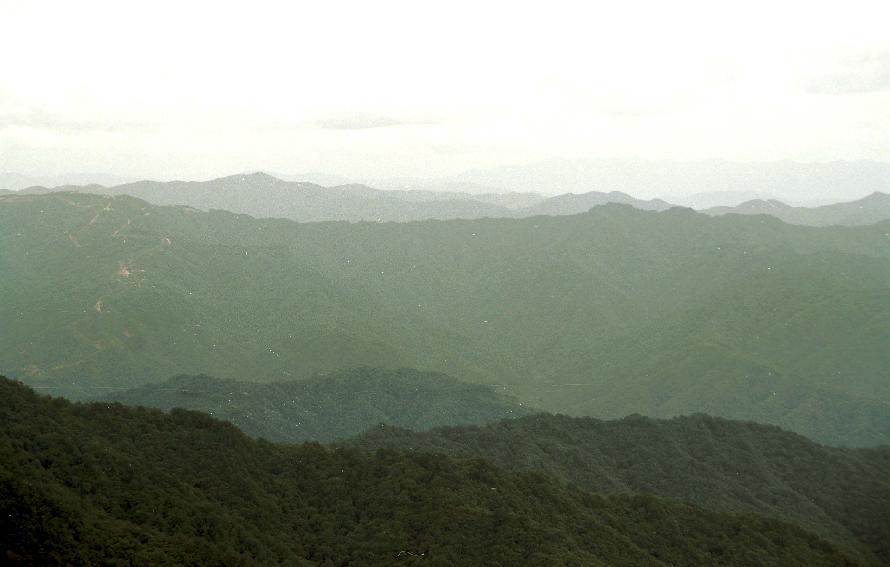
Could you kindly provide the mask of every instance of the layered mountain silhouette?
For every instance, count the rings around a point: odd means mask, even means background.
[[[105,173],[78,173],[63,175],[29,175],[11,172],[0,172],[0,191],[5,190],[17,191],[36,186],[45,187],[74,186],[97,185],[112,186],[133,181],[129,178]]]
[[[777,200],[750,200],[733,207],[716,207],[707,209],[701,212],[712,215],[735,214],[755,215],[760,214],[770,215],[792,224],[816,226],[842,225],[849,226],[867,225],[890,219],[890,194],[875,192],[867,197],[854,201],[815,207],[794,207]]]
[[[395,221],[400,222],[429,219],[469,219],[491,217],[525,217],[543,214],[554,215],[577,214],[594,206],[612,202],[628,204],[646,210],[665,210],[671,205],[661,200],[643,201],[618,192],[607,193],[591,192],[577,195],[569,194],[549,198],[533,193],[488,193],[474,194],[452,191],[406,190],[381,190],[358,184],[325,187],[307,182],[285,181],[264,173],[252,173],[221,178],[203,182],[166,182],[142,181],[109,187],[94,185],[80,187],[62,186],[54,188],[32,187],[23,190],[21,194],[39,194],[75,190],[88,193],[111,195],[130,195],[158,205],[184,205],[203,210],[218,209],[247,214],[260,218],[286,218],[302,222],[321,221]]]
[[[475,170],[452,177],[447,181],[472,183],[516,191],[583,192],[593,189],[621,191],[635,196],[656,195],[673,197],[684,202],[707,202],[702,194],[719,195],[723,205],[741,194],[769,195],[795,203],[832,202],[843,200],[847,196],[864,195],[878,191],[886,192],[890,186],[890,163],[864,160],[855,161],[807,162],[784,160],[765,162],[738,162],[722,160],[672,161],[637,159],[611,159],[589,160],[556,159],[542,162]]]
[[[183,374],[208,374],[223,378],[278,382],[351,367],[412,368],[442,372],[466,381],[492,384],[538,409],[615,418],[634,413],[665,417],[695,412],[774,423],[830,444],[873,445],[890,440],[890,387],[885,378],[890,362],[890,225],[815,228],[789,225],[769,217],[732,215],[713,218],[684,208],[652,213],[620,205],[601,206],[581,215],[401,223],[298,223],[182,207],[157,207],[132,197],[57,193],[0,197],[0,244],[2,248],[0,369],[46,391],[84,398],[112,388],[129,388]]]
[[[204,210],[218,209],[247,214],[259,218],[286,218],[302,222],[329,221],[388,221],[403,222],[432,219],[521,218],[539,215],[569,215],[583,213],[593,207],[611,203],[626,204],[642,210],[663,211],[675,206],[661,199],[641,200],[619,191],[570,193],[549,197],[533,192],[477,192],[481,187],[471,186],[476,192],[459,191],[469,186],[458,183],[425,185],[410,189],[391,188],[383,190],[355,183],[327,187],[304,181],[286,181],[262,172],[224,177],[202,182],[174,181],[170,182],[140,181],[107,187],[100,185],[62,185],[54,187],[32,186],[17,192],[5,191],[0,194],[41,194],[72,191],[109,195],[131,195],[157,205],[182,205]],[[710,207],[701,211],[709,215],[738,214],[767,214],[792,224],[815,226],[843,225],[856,227],[890,219],[890,194],[875,192],[867,197],[854,201],[814,207],[791,206],[775,199],[752,199],[735,206]]]

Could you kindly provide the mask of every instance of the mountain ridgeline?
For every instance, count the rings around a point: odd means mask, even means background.
[[[603,494],[642,494],[690,502],[711,510],[739,513],[757,513],[789,521],[817,533],[858,557],[888,565],[890,558],[890,447],[871,449],[839,449],[818,445],[800,436],[775,427],[697,415],[661,421],[637,416],[611,421],[540,414],[483,426],[444,427],[421,433],[383,425],[343,444],[370,452],[388,448],[469,458],[483,458],[506,469],[542,472],[585,489]]]
[[[21,194],[44,194],[54,192],[74,191],[97,194],[134,196],[156,205],[183,205],[206,211],[216,209],[251,215],[258,218],[285,218],[302,222],[333,221],[390,221],[401,222],[430,219],[463,219],[511,217],[519,218],[544,214],[561,215],[581,213],[594,206],[609,203],[629,204],[645,210],[666,210],[672,206],[661,200],[640,200],[623,193],[590,191],[582,194],[566,194],[548,198],[536,193],[499,193],[477,194],[449,191],[380,190],[359,184],[349,184],[327,187],[300,181],[287,181],[259,172],[231,176],[200,182],[171,181],[167,182],[141,181],[106,187],[94,184],[85,186],[31,187],[23,190]]]
[[[325,442],[359,434],[380,423],[416,430],[424,430],[443,425],[488,423],[509,417],[519,417],[533,412],[516,401],[496,393],[488,386],[460,382],[445,375],[404,369],[390,371],[368,368],[358,368],[300,381],[261,383],[219,379],[207,376],[179,376],[163,382],[144,385],[130,390],[102,395],[102,400],[169,410],[179,408],[204,411],[218,419],[229,421],[251,436],[282,443]]]
[[[290,380],[351,367],[414,368],[445,373],[466,381],[492,384],[530,406],[557,412],[613,417],[636,413],[659,417],[698,412],[777,424],[828,444],[873,445],[890,441],[890,348],[890,222],[855,228],[792,226],[766,216],[706,216],[684,208],[652,213],[613,203],[577,215],[400,223],[299,223],[181,207],[157,207],[132,197],[55,193],[0,197],[0,321],[0,369],[42,390],[83,398],[114,388],[129,388],[187,373],[264,382]]]
[[[794,207],[776,200],[753,200],[742,203],[734,207],[715,207],[701,211],[711,215],[734,214],[763,214],[773,216],[791,224],[815,226],[827,226],[834,225],[857,226],[872,224],[890,219],[890,194],[877,192],[858,200],[816,207]]]
[[[326,186],[304,181],[286,181],[262,172],[225,177],[201,182],[175,182],[137,181],[108,187],[96,184],[47,187],[35,186],[23,189],[18,194],[29,195],[71,191],[108,195],[131,195],[156,205],[173,205],[188,206],[205,211],[216,209],[251,215],[258,218],[286,218],[300,222],[337,221],[403,222],[433,219],[523,218],[540,215],[570,215],[583,213],[593,207],[608,204],[626,204],[642,210],[665,211],[675,206],[661,199],[638,199],[621,191],[568,193],[549,197],[531,192],[471,193],[451,190],[449,185],[432,189],[379,189],[356,183]],[[727,214],[770,215],[790,224],[813,226],[861,226],[890,220],[890,193],[875,192],[868,196],[852,201],[812,207],[792,206],[771,198],[755,198],[734,206],[715,206],[703,208],[701,212],[715,216]],[[0,196],[16,193],[0,189]]]
[[[645,496],[600,497],[532,473],[507,472],[481,460],[455,460],[442,456],[385,450],[369,455],[350,450],[331,450],[318,445],[280,446],[252,440],[232,426],[196,412],[175,410],[169,414],[117,404],[80,404],[38,396],[22,385],[0,378],[0,505],[0,539],[5,564],[40,565],[110,564],[327,565],[711,565],[841,566],[861,563],[826,541],[789,523],[754,515],[711,512],[692,505]]]
[[[185,376],[107,396],[103,399],[169,410],[176,407],[199,410],[232,423],[250,435],[278,442],[339,439],[336,444],[373,453],[383,448],[482,459],[507,469],[539,472],[596,493],[647,495],[688,502],[717,512],[754,513],[794,523],[834,543],[847,554],[867,562],[890,562],[890,449],[839,449],[821,446],[798,435],[768,426],[698,415],[659,421],[637,416],[611,421],[543,414],[528,416],[528,409],[505,400],[483,386],[463,384],[445,376],[406,370],[392,372],[363,368],[305,381],[265,384]],[[429,428],[440,423],[491,423],[504,414],[512,418],[489,425]]]

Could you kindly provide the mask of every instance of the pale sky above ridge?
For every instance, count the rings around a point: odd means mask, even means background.
[[[245,170],[316,171],[355,177],[450,175],[468,169],[556,158],[604,158],[768,160],[789,159],[807,161],[890,159],[890,5],[879,1],[821,2],[539,2],[453,2],[433,4],[418,2],[53,2],[0,0],[0,170],[39,175],[95,170],[130,177],[203,179]]]

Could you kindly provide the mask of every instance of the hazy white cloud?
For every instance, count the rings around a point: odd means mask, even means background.
[[[125,3],[99,0],[72,3],[0,0],[0,52],[7,54],[0,77],[0,169],[49,174],[77,170],[104,170],[126,176],[209,177],[245,168],[284,171],[319,171],[358,176],[449,174],[465,169],[555,157],[640,157],[678,159],[886,159],[890,145],[888,110],[886,24],[890,10],[883,1],[853,0],[842,5],[799,1],[726,4],[700,1],[599,3],[555,2],[544,4],[457,1],[440,5],[402,1],[312,3],[259,1],[248,4],[196,2]]]
[[[820,72],[814,72],[804,86],[808,92],[819,94],[838,94],[867,93],[883,91],[890,91],[890,45],[882,51],[867,51],[840,57],[827,68]]]
[[[358,130],[378,128],[385,128],[399,126],[407,126],[430,125],[434,121],[408,118],[399,118],[388,115],[379,115],[356,113],[344,114],[327,116],[319,119],[315,122],[315,126],[320,129],[341,130]]]
[[[39,108],[29,108],[20,110],[8,109],[0,111],[0,129],[15,127],[39,129],[55,131],[62,133],[107,132],[123,131],[134,132],[144,127],[143,123],[110,118],[69,115],[58,114]]]

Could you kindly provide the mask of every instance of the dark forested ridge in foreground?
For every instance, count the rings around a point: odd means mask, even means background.
[[[277,442],[326,441],[371,431],[339,443],[371,452],[381,448],[443,454],[464,458],[482,458],[507,469],[538,471],[600,494],[642,494],[687,501],[711,510],[727,512],[754,512],[795,523],[827,539],[854,556],[890,563],[890,449],[840,449],[822,446],[776,427],[714,418],[702,415],[666,420],[633,417],[612,421],[541,414],[522,418],[529,410],[495,394],[485,386],[465,384],[444,376],[404,369],[396,372],[362,368],[304,381],[262,384],[195,376],[184,376],[110,395],[103,399],[167,410],[176,407],[200,410],[233,423],[249,435]],[[480,427],[442,427],[421,433],[434,425],[493,422],[505,415],[518,418]]]
[[[867,449],[841,449],[822,446],[776,427],[721,419],[700,415],[661,421],[637,416],[611,421],[540,414],[479,427],[445,427],[419,433],[392,427],[378,427],[345,444],[368,451],[391,448],[469,458],[482,458],[507,469],[539,471],[594,492],[606,494],[644,494],[687,501],[709,509],[730,512],[754,512],[794,522],[859,555],[890,565],[890,447]]]
[[[690,505],[647,497],[602,497],[561,485],[538,474],[506,472],[480,460],[456,461],[444,456],[387,451],[370,456],[347,450],[330,450],[317,445],[279,446],[251,440],[233,426],[199,413],[177,410],[170,414],[114,404],[80,404],[38,396],[20,384],[0,378],[0,503],[0,534],[5,563],[52,565],[123,563],[141,565],[190,564],[260,565],[264,564],[471,565],[851,565],[855,563],[820,538],[789,524],[757,516],[709,512]]]
[[[205,411],[219,419],[231,422],[251,436],[282,443],[325,442],[362,433],[380,422],[419,431],[445,425],[489,423],[503,418],[527,415],[531,411],[514,400],[498,394],[488,386],[461,382],[444,375],[407,369],[392,371],[368,368],[358,368],[300,381],[261,383],[219,379],[206,376],[178,376],[164,382],[149,384],[129,390],[102,395],[100,399],[167,410],[178,408]]]
[[[0,369],[46,391],[84,398],[112,388],[127,388],[187,373],[266,381],[288,380],[350,367],[413,368],[443,372],[466,381],[496,384],[529,405],[551,411],[609,417],[638,413],[659,417],[698,412],[777,424],[830,444],[870,445],[890,442],[890,348],[890,222],[855,228],[792,226],[766,216],[712,217],[677,208],[659,214],[611,204],[574,216],[388,223],[296,223],[178,207],[156,207],[134,198],[59,193],[0,197],[0,321]]]

